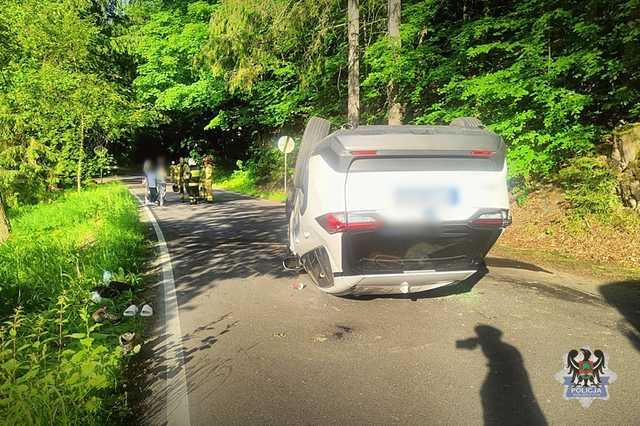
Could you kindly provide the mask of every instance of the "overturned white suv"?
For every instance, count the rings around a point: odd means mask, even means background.
[[[314,117],[308,122],[297,159],[293,185],[288,197],[289,249],[321,290],[334,294],[409,293],[427,290],[462,281],[484,267],[484,257],[511,220],[509,211],[504,143],[501,137],[484,129],[479,120],[471,118],[456,119],[448,126],[363,126],[353,129],[343,129],[330,133],[330,122]]]

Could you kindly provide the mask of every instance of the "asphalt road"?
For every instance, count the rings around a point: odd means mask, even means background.
[[[607,283],[553,272],[531,264],[504,259],[489,258],[489,274],[443,290],[414,297],[340,298],[324,294],[313,286],[308,276],[285,273],[281,267],[286,230],[282,205],[226,193],[217,193],[215,204],[191,206],[177,202],[175,194],[169,194],[167,207],[153,209],[165,236],[172,259],[179,310],[186,381],[190,424],[195,425],[256,424],[554,424],[640,424],[640,339],[640,282]],[[587,346],[607,352],[609,368],[617,373],[617,380],[609,386],[610,400],[595,400],[589,409],[563,398],[564,387],[555,378],[568,350]],[[141,417],[148,424],[166,424],[163,355],[167,336],[162,334],[161,294],[155,300],[158,321],[145,346],[145,359],[137,368]],[[301,281],[308,285],[303,290],[292,289],[292,284]],[[137,180],[130,186],[140,194]]]

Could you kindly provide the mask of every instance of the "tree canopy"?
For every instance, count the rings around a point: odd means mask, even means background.
[[[124,154],[165,152],[171,155],[215,153],[219,162],[229,165],[264,152],[261,146],[279,132],[299,132],[310,115],[323,115],[338,125],[346,124],[347,64],[346,2],[331,0],[137,0],[0,0],[0,185],[9,204],[39,200],[49,190],[70,185],[94,172],[90,166],[96,145]],[[404,122],[420,124],[445,123],[458,116],[476,116],[507,140],[510,175],[514,185],[529,185],[553,175],[570,159],[595,153],[606,135],[620,123],[637,121],[640,114],[640,2],[636,0],[496,0],[407,0],[402,2],[399,52],[387,34],[387,1],[361,0],[360,5],[361,90],[362,124],[387,122],[389,84],[393,82],[396,100],[405,107]]]

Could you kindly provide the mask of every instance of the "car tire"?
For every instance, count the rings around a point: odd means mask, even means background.
[[[477,118],[473,117],[460,117],[455,119],[450,122],[450,126],[458,127],[463,128],[485,128],[484,124]]]
[[[306,211],[307,205],[307,199],[306,195],[308,183],[308,160],[310,155],[321,140],[328,136],[331,130],[331,124],[328,120],[318,117],[311,117],[308,122],[303,135],[301,144],[296,159],[296,169],[294,175],[294,186],[302,192],[297,195],[302,197],[303,202],[300,208],[302,215]]]
[[[316,116],[310,118],[308,122],[303,135],[302,142],[305,145],[311,145],[327,136],[330,132],[331,127],[331,123],[327,120]]]

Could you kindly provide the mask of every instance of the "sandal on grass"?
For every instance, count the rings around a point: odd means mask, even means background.
[[[153,310],[151,306],[147,304],[144,304],[140,312],[140,316],[145,317],[151,317],[153,314]]]
[[[133,304],[128,307],[127,307],[123,313],[124,316],[127,317],[132,317],[138,314],[139,309],[138,308],[136,305]]]

